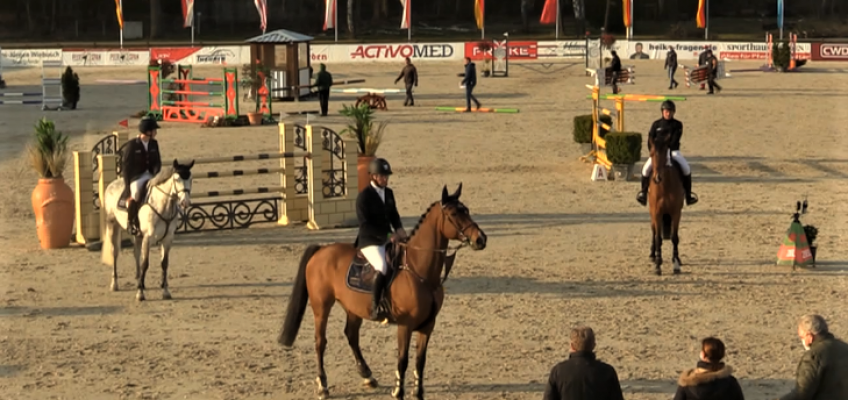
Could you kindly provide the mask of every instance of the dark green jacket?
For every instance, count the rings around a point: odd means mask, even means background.
[[[328,72],[322,67],[319,71],[315,76],[315,85],[318,90],[329,90],[332,85],[333,81],[332,75]]]
[[[779,400],[841,400],[848,399],[848,344],[835,338],[832,334],[828,333],[814,339],[810,349],[805,352],[797,367],[795,388],[788,394],[784,396]]]

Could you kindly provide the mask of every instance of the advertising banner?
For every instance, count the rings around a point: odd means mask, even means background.
[[[21,67],[40,66],[43,61],[62,61],[62,49],[9,49],[0,51],[0,61],[4,67]]]
[[[665,59],[669,44],[674,47],[680,60],[697,60],[699,54],[708,46],[719,59],[740,60],[765,60],[768,56],[768,44],[764,42],[684,42],[670,41],[666,42],[660,41],[617,41],[613,46],[622,60],[629,59]],[[796,49],[796,59],[809,59],[811,47],[809,43],[798,43]]]
[[[579,41],[552,41],[538,42],[537,58],[541,59],[546,58],[578,58],[582,59],[586,57],[587,47],[587,43],[584,39]]]
[[[183,64],[200,65],[238,65],[250,63],[250,56],[249,47],[245,46],[214,46],[212,47],[204,47],[193,53],[189,56],[179,62]]]
[[[108,65],[107,61],[106,50],[100,49],[64,49],[62,53],[62,59],[63,65],[74,66],[99,66]]]
[[[350,62],[348,50],[349,45],[310,45],[310,54],[312,63],[315,64],[326,63],[324,64]]]
[[[464,56],[476,61],[482,60],[487,58],[491,59],[493,50],[502,46],[503,41],[495,41],[493,42],[466,42],[464,46]],[[508,46],[510,60],[536,60],[538,52],[537,42],[533,41],[509,41]],[[480,49],[480,43],[487,43],[493,48],[485,51]]]
[[[177,63],[183,60],[191,57],[195,53],[202,49],[198,47],[169,47],[165,48],[150,48],[150,60],[165,60],[173,63]]]
[[[130,66],[144,66],[149,65],[150,53],[149,49],[111,49],[105,51],[106,65],[121,66],[125,65]]]
[[[814,61],[848,61],[848,44],[840,43],[812,43],[811,59]]]
[[[463,56],[463,43],[421,43],[417,44],[383,44],[347,45],[348,51],[347,61],[361,62],[366,61],[400,61],[407,57],[417,61],[439,61],[460,60]]]

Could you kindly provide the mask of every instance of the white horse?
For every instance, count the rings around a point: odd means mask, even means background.
[[[139,209],[139,233],[134,242],[134,252],[136,264],[137,293],[136,298],[139,302],[145,300],[145,278],[149,263],[150,245],[159,245],[163,254],[161,258],[163,299],[172,299],[168,287],[168,276],[169,253],[176,229],[181,224],[183,211],[191,205],[190,195],[192,179],[191,172],[194,161],[187,165],[181,165],[175,159],[173,166],[165,168],[148,182],[146,194]],[[125,184],[123,178],[119,178],[108,185],[105,191],[103,204],[106,214],[106,223],[101,256],[104,263],[113,267],[111,290],[118,291],[117,261],[120,250],[120,228],[127,229],[127,210],[118,206],[119,201],[124,192]]]

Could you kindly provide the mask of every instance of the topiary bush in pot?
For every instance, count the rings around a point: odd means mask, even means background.
[[[642,137],[641,133],[631,132],[613,132],[605,136],[606,144],[606,153],[609,160],[613,165],[613,172],[615,180],[625,181],[630,179],[631,177],[634,164],[641,159]]]
[[[581,115],[574,117],[573,124],[574,128],[573,133],[574,142],[581,144],[592,144],[592,114],[589,115]],[[607,115],[601,115],[600,120],[601,121],[611,126],[612,124],[612,118]],[[601,127],[599,134],[603,139],[609,131]]]

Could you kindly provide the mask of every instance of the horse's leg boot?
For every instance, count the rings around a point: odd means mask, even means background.
[[[682,181],[684,188],[686,199],[686,205],[692,205],[697,203],[698,199],[692,196],[692,179],[691,175],[682,175]]]
[[[637,196],[637,200],[641,205],[646,206],[647,204],[647,194],[649,186],[650,181],[650,177],[641,176],[641,190]]]
[[[379,317],[379,304],[382,298],[383,293],[386,279],[386,276],[379,272],[377,272],[374,281],[373,293],[371,309],[371,319],[376,321]]]

